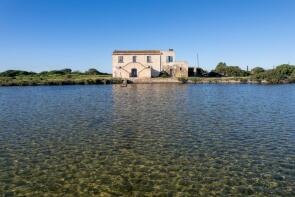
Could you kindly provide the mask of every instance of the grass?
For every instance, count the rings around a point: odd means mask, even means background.
[[[0,86],[27,86],[50,85],[77,85],[98,84],[121,84],[123,79],[114,78],[110,75],[95,74],[91,75],[90,74],[72,73],[69,74],[45,74],[19,75],[14,77],[0,76]],[[199,77],[179,78],[177,79],[183,83],[189,82],[190,83],[266,83],[273,84],[274,82],[263,79],[258,79],[249,76],[247,77]],[[290,83],[295,82],[290,80],[283,83]]]
[[[250,78],[248,77],[190,77],[188,78],[189,82],[194,83],[236,83],[246,83],[250,82]]]
[[[87,84],[104,84],[121,83],[121,79],[112,78],[112,76],[110,75],[94,75],[78,74],[74,74],[70,74],[62,75],[58,74],[42,75],[43,74],[27,75],[23,75],[12,77],[0,77],[0,86],[16,86],[37,85],[67,85],[82,84],[80,85]]]

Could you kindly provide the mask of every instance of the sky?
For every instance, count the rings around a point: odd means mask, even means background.
[[[259,66],[266,68],[272,68],[276,65],[286,63],[295,64],[295,0],[0,0],[0,71],[11,69],[18,69],[38,72],[40,71],[67,68],[84,71],[90,68],[95,68],[103,72],[111,72],[111,56],[114,49],[130,50],[140,50],[157,49],[166,50],[172,47],[176,52],[176,60],[187,60],[190,66],[196,66],[196,58],[198,53],[200,66],[208,70],[214,69],[218,62],[225,62],[229,65],[238,66],[244,69]]]

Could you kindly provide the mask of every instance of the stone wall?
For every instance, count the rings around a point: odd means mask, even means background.
[[[188,66],[186,62],[176,62],[171,65],[167,65],[163,66],[163,70],[167,72],[171,77],[188,77]]]

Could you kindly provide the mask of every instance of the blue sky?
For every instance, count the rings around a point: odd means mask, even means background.
[[[271,69],[274,65],[285,63],[295,64],[295,0],[289,0],[80,0],[0,0],[0,71],[11,69],[19,69],[37,71],[70,68],[83,71],[91,67],[95,67],[101,71],[111,72],[111,54],[114,49],[162,49],[175,48],[177,59],[189,61],[190,66],[196,65],[196,54],[199,53],[200,65],[206,69],[213,69],[218,62],[224,61],[229,65],[238,65],[245,69],[247,65],[251,68],[255,66],[260,66]]]

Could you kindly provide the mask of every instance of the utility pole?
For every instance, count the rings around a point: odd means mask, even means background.
[[[197,65],[199,69],[199,56],[197,52]]]
[[[197,63],[196,61],[197,65],[196,66],[198,67],[194,67],[194,76],[197,76],[198,72],[197,74],[199,66],[199,56],[197,52]]]

